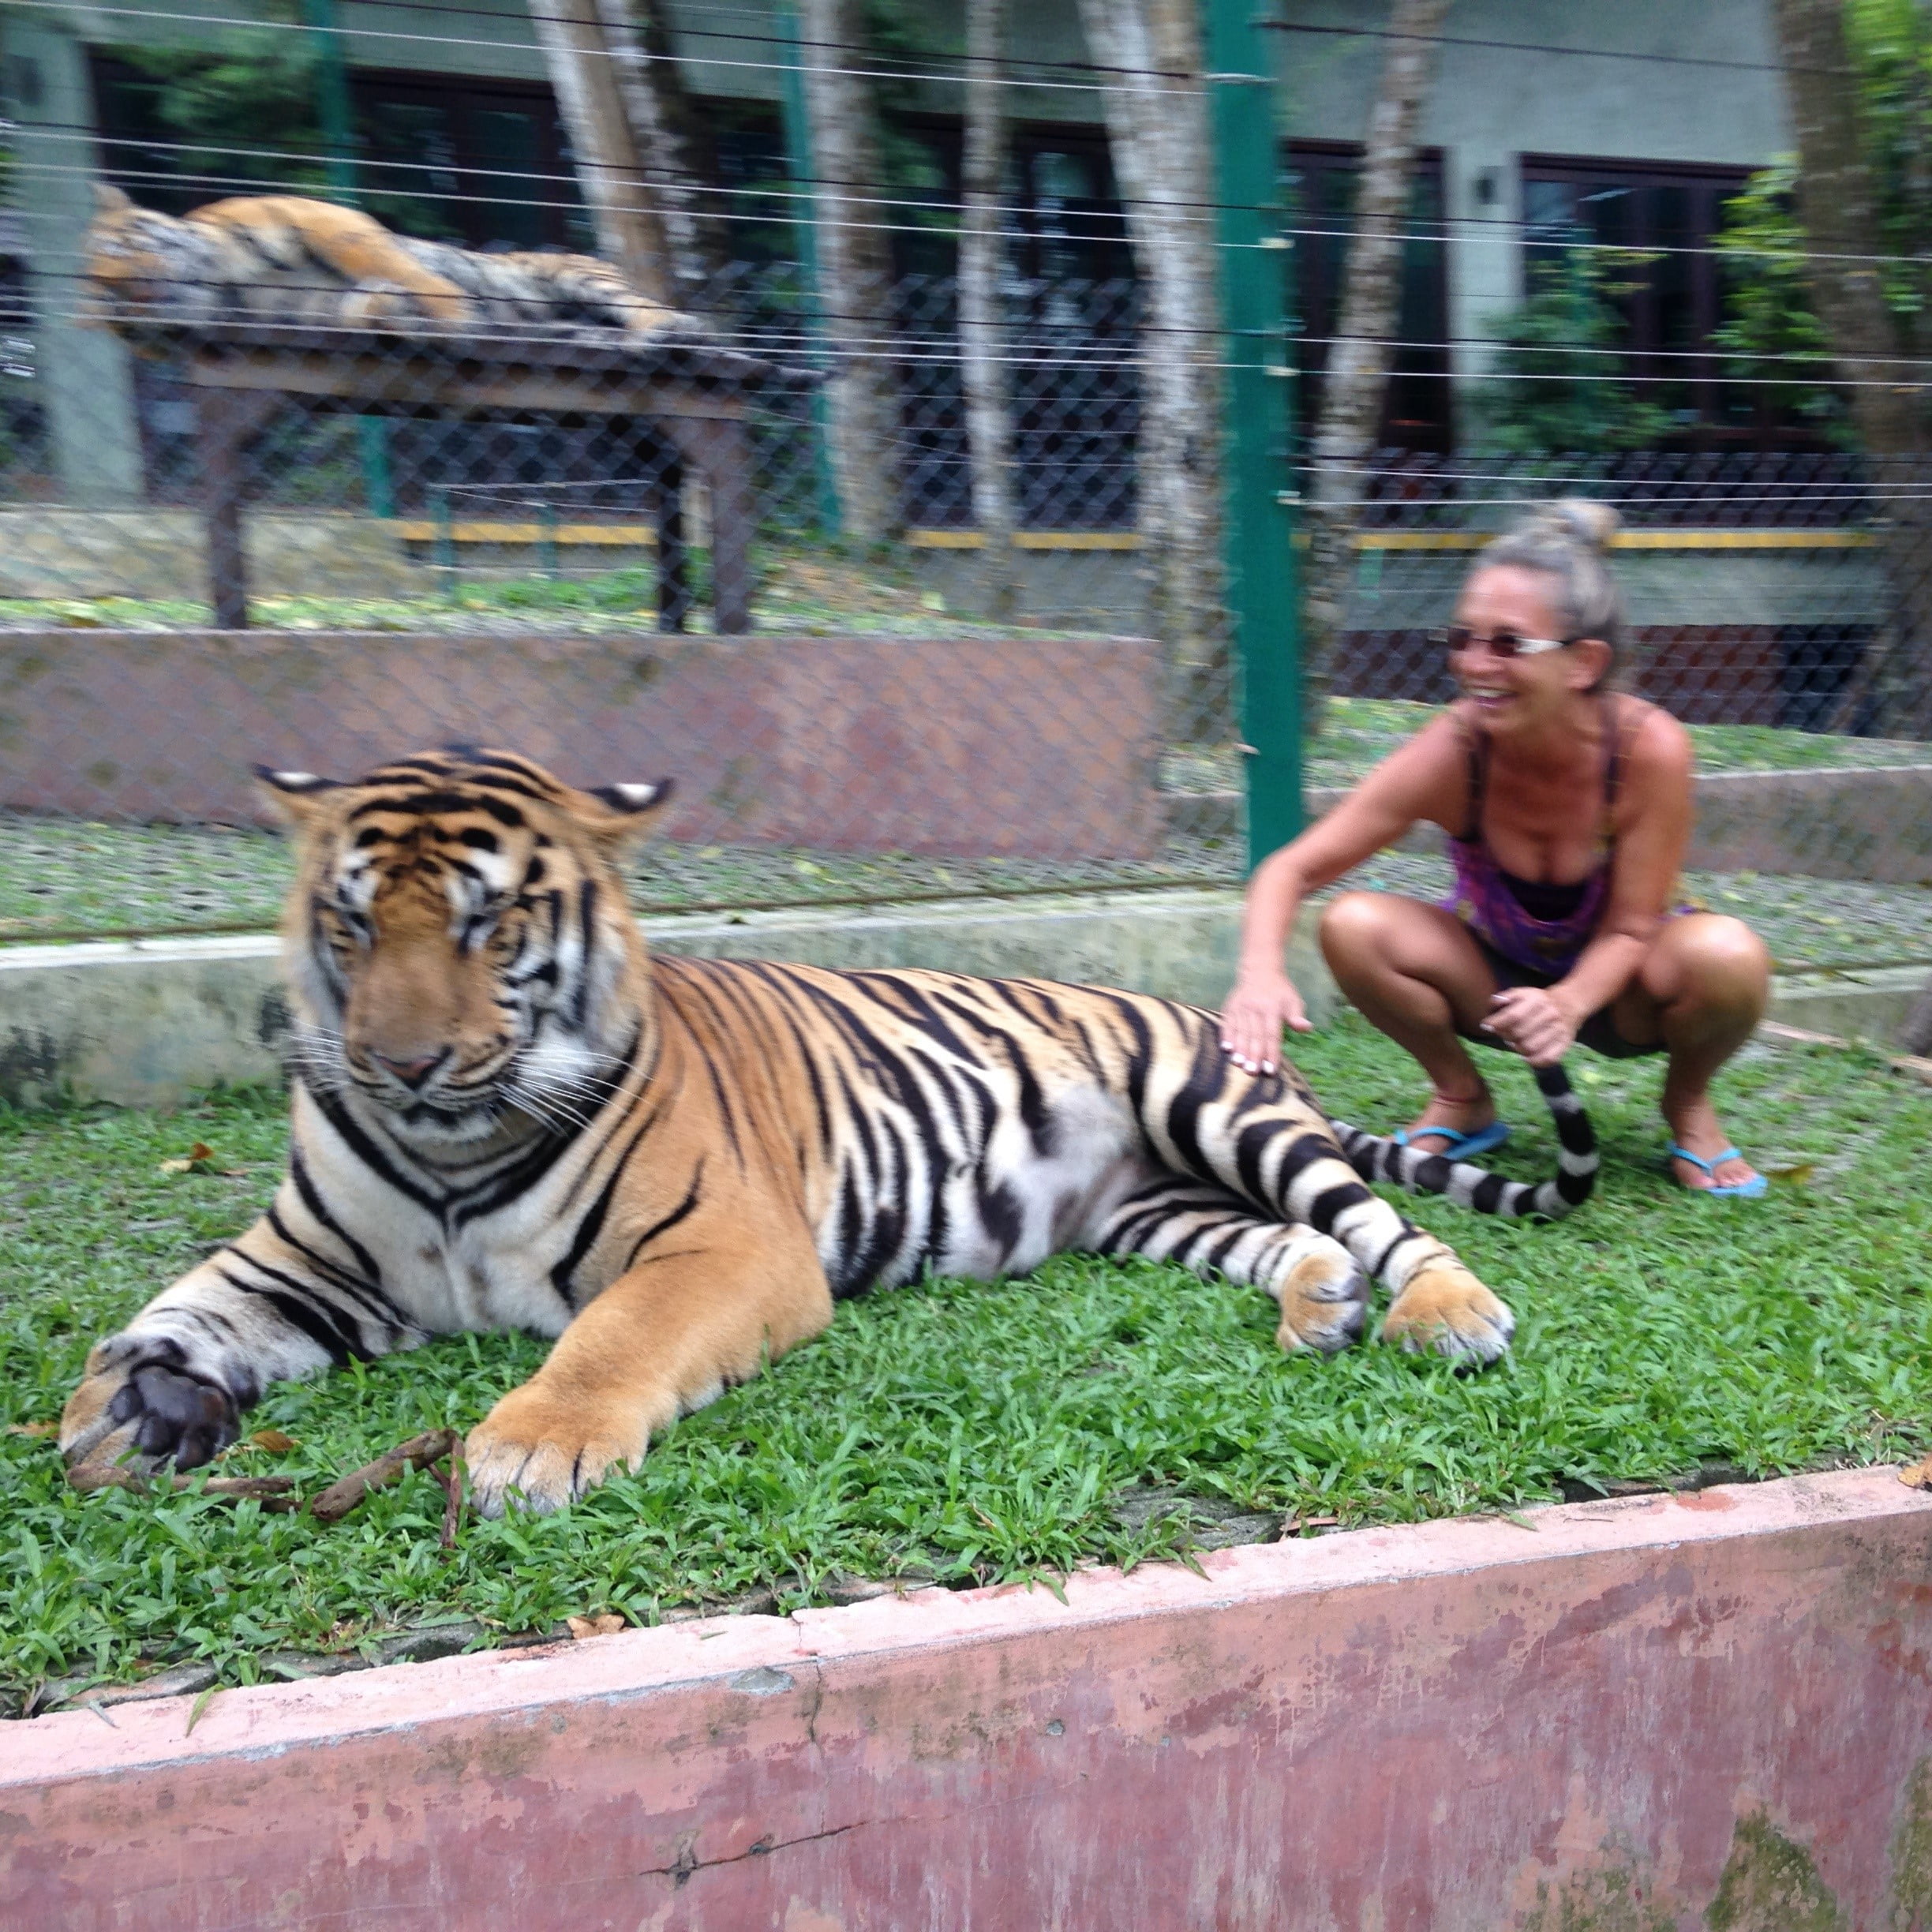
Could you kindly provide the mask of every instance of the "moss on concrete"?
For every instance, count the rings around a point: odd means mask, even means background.
[[[1539,1882],[1535,1910],[1520,1923],[1519,1932],[1677,1932],[1676,1915],[1656,1902],[1650,1885],[1634,1865],[1625,1864],[1587,1873],[1573,1874],[1556,1886]]]
[[[1904,1803],[1891,1850],[1892,1903],[1888,1932],[1932,1932],[1932,1756],[1920,1761],[1907,1786]]]
[[[1704,1917],[1710,1932],[1847,1932],[1835,1894],[1822,1881],[1810,1853],[1777,1830],[1762,1813],[1739,1820],[1717,1893]]]

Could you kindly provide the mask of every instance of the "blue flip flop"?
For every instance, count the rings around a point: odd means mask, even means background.
[[[1754,1199],[1762,1197],[1768,1191],[1768,1181],[1763,1175],[1755,1174],[1747,1181],[1720,1185],[1715,1183],[1715,1167],[1724,1161],[1743,1158],[1737,1148],[1729,1146],[1709,1159],[1695,1155],[1674,1141],[1667,1143],[1667,1167],[1668,1158],[1684,1160],[1712,1177],[1713,1185],[1705,1188],[1688,1188],[1686,1192],[1724,1198]]]
[[[1500,1120],[1468,1134],[1441,1125],[1425,1127],[1414,1129],[1401,1129],[1392,1136],[1395,1146],[1407,1149],[1425,1137],[1443,1136],[1447,1143],[1440,1151],[1443,1157],[1453,1161],[1468,1161],[1498,1148],[1508,1140],[1511,1129]],[[1417,1151],[1431,1151],[1417,1147]]]

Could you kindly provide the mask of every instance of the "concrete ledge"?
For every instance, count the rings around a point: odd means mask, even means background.
[[[0,948],[0,1099],[31,1106],[60,1091],[128,1106],[170,1106],[197,1089],[277,1080],[287,1013],[282,994],[279,941],[264,936]],[[834,967],[930,967],[994,976],[1035,976],[1122,987],[1216,1006],[1233,980],[1241,901],[1234,892],[1182,890],[1005,900],[968,900],[915,907],[661,917],[645,923],[650,942],[663,953],[792,960]],[[1332,1008],[1333,987],[1314,948],[1298,942],[1290,962],[1318,1024]]]
[[[278,940],[265,935],[0,948],[0,1100],[37,1106],[58,1093],[127,1106],[171,1107],[197,1090],[277,1080],[286,1024]],[[1151,992],[1212,1008],[1226,995],[1235,966],[1241,898],[1234,890],[1180,889],[1005,900],[968,900],[910,908],[794,911],[650,919],[644,927],[653,946],[668,953],[792,960],[838,968],[927,967],[995,976],[1035,976]],[[1928,967],[1783,977],[1774,983],[1771,1017],[1789,1025],[1885,1044],[1895,1039]],[[1312,943],[1298,937],[1288,964],[1317,1024],[1325,1024],[1339,1002],[1333,982]]]
[[[1690,870],[1793,874],[1911,886],[1932,885],[1932,763],[1905,767],[1701,774],[1694,780],[1696,816],[1686,864]],[[1244,821],[1241,795],[1232,792],[1167,796],[1169,826],[1176,834],[1237,839]],[[1401,841],[1401,849],[1440,852],[1444,843],[1438,828],[1423,824]],[[1310,790],[1306,804],[1310,819],[1320,818],[1348,794],[1341,788]]]
[[[14,1725],[0,1769],[0,1881],[10,1923],[81,1932],[212,1932],[212,1927],[652,1927],[654,1932],[896,1932],[916,1926],[1429,1927],[1432,1932],[1571,1932],[1584,1925],[1911,1926],[1932,1909],[1931,1500],[1884,1469],[1545,1509],[1517,1522],[1467,1518],[1208,1554],[1201,1577],[1170,1565],[1071,1578],[1062,1603],[1043,1588],[941,1593],[780,1618],[723,1619],[215,1696],[199,1716],[186,1697]]]
[[[1775,983],[1770,1017],[1785,1024],[1885,1047],[1898,1041],[1911,1005],[1932,974],[1932,964],[1917,964],[1904,968],[1781,976]]]

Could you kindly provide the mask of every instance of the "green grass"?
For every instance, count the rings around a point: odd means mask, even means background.
[[[1758,1204],[1717,1204],[1679,1194],[1658,1173],[1654,1065],[1578,1060],[1608,1159],[1597,1201],[1556,1229],[1489,1223],[1432,1201],[1415,1209],[1513,1303],[1521,1324],[1508,1361],[1473,1377],[1368,1343],[1335,1360],[1279,1355],[1264,1295],[1154,1266],[1064,1258],[1013,1284],[930,1283],[845,1306],[829,1334],[668,1432],[642,1468],[552,1519],[467,1523],[452,1553],[438,1548],[442,1495],[429,1476],[412,1477],[333,1529],[200,1498],[71,1494],[45,1437],[0,1432],[6,1495],[0,1679],[15,1694],[63,1672],[124,1677],[155,1661],[204,1657],[244,1682],[268,1649],[341,1649],[439,1618],[473,1616],[500,1634],[547,1629],[566,1615],[613,1609],[636,1621],[767,1588],[783,1608],[824,1599],[840,1577],[1047,1578],[1085,1560],[1130,1561],[1185,1548],[1185,1525],[1114,1506],[1121,1491],[1155,1484],[1249,1509],[1335,1516],[1348,1525],[1523,1506],[1575,1484],[1668,1477],[1717,1462],[1761,1474],[1917,1451],[1932,1415],[1932,1194],[1922,1185],[1932,1095],[1860,1054],[1754,1046],[1724,1081],[1727,1123],[1763,1164],[1810,1170]],[[0,1424],[55,1417],[89,1346],[267,1199],[284,1143],[279,1103],[231,1095],[167,1118],[97,1110],[0,1120]],[[309,1385],[276,1387],[251,1419],[294,1438],[293,1451],[231,1452],[224,1473],[286,1473],[316,1487],[423,1427],[472,1422],[543,1358],[534,1339],[464,1337]],[[1301,1044],[1301,1059],[1331,1104],[1359,1121],[1387,1125],[1413,1106],[1417,1082],[1396,1050],[1352,1021]],[[1552,1146],[1526,1075],[1511,1063],[1501,1073],[1518,1174],[1544,1171]],[[239,1177],[159,1170],[199,1137]]]
[[[92,938],[274,930],[294,875],[293,848],[275,832],[211,826],[157,826],[58,818],[0,811],[0,944],[58,942]],[[915,856],[901,852],[853,853],[766,845],[648,842],[629,862],[631,904],[645,914],[717,908],[912,902],[971,895],[1009,895],[1192,882],[1237,883],[1241,848],[1232,838],[1174,839],[1147,860]]]
[[[1688,727],[1694,743],[1698,770],[1705,773],[1854,768],[1878,769],[1932,763],[1932,746],[1917,742],[1866,739],[1762,726],[1693,724]],[[1340,786],[1352,784],[1435,716],[1438,707],[1417,702],[1345,698],[1331,700],[1324,732],[1309,749],[1307,781],[1312,786]]]
[[[421,589],[415,595],[256,595],[249,600],[253,626],[271,631],[339,631],[602,635],[655,630],[657,574],[654,563],[605,570],[586,566],[580,556],[555,575],[479,564],[459,547],[456,567],[446,582],[430,564],[418,564]],[[864,547],[767,543],[754,552],[753,620],[760,631],[822,635],[884,632],[912,636],[1009,635],[1017,628],[1032,636],[1065,626],[1030,616],[1017,625],[987,625],[920,581],[908,556]],[[0,599],[0,629],[60,628],[167,631],[207,627],[213,621],[210,605],[198,598],[103,597]],[[688,626],[697,635],[710,631],[709,552],[699,548],[691,553],[691,590],[698,601]]]

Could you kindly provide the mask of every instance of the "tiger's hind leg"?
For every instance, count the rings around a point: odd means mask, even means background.
[[[1105,1255],[1134,1253],[1262,1287],[1275,1297],[1282,1310],[1276,1340],[1285,1351],[1307,1346],[1331,1354],[1357,1342],[1365,1327],[1369,1287],[1368,1277],[1339,1243],[1303,1224],[1260,1219],[1247,1203],[1219,1187],[1181,1175],[1163,1174],[1140,1188],[1114,1208],[1084,1245]]]

